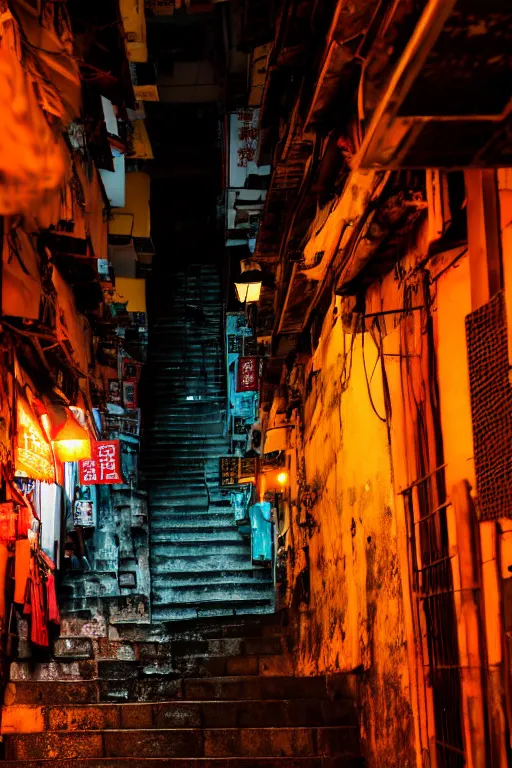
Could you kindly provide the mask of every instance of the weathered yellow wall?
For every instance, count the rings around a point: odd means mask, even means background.
[[[466,478],[474,489],[475,485],[473,454],[473,443],[465,321],[465,316],[471,312],[471,294],[469,264],[469,259],[466,255],[458,261],[456,265],[444,272],[434,284],[436,331],[436,346],[438,366],[440,397],[440,407],[446,475],[447,489],[450,493],[453,485]]]
[[[364,666],[362,690],[365,715],[362,732],[379,761],[378,768],[407,768],[415,764],[412,752],[412,718],[409,700],[409,687],[400,577],[397,551],[395,509],[387,426],[375,413],[369,398],[365,370],[366,366],[374,406],[380,417],[385,415],[381,371],[376,348],[369,334],[364,335],[364,364],[362,334],[354,336],[344,333],[339,319],[333,326],[332,313],[328,313],[321,342],[313,361],[313,368],[322,370],[314,379],[313,389],[306,402],[305,463],[308,484],[319,494],[312,513],[320,528],[309,541],[311,590],[309,612],[303,615],[298,667],[299,673],[337,672]]]

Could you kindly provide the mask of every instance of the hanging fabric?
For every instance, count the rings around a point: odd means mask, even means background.
[[[30,543],[28,539],[17,539],[15,546],[15,572],[14,577],[15,581],[14,596],[14,602],[20,604],[24,604],[28,580],[30,575],[31,555]]]
[[[48,616],[48,622],[55,624],[60,626],[61,620],[57,600],[54,574],[49,571],[47,579],[47,594]]]
[[[5,543],[0,543],[0,620],[1,632],[6,631],[6,599],[5,595],[6,591],[6,583],[7,569],[10,555],[8,547]]]
[[[47,616],[44,583],[37,558],[35,556],[31,558],[31,568],[30,577],[27,583],[27,591],[24,611],[25,615],[30,615],[31,619],[30,637],[32,644],[44,647],[49,647],[49,636],[47,624]]]

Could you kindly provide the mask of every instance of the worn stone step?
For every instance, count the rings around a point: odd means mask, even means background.
[[[189,619],[212,617],[231,617],[235,615],[242,616],[258,614],[271,613],[274,608],[273,597],[266,599],[248,599],[226,602],[220,601],[204,602],[200,605],[172,604],[167,605],[154,603],[152,611],[153,621],[175,621]]]
[[[2,734],[19,733],[36,733],[46,731],[89,731],[114,729],[219,728],[282,727],[352,725],[357,726],[357,711],[354,702],[347,700],[317,700],[300,699],[277,701],[241,701],[237,702],[221,701],[192,702],[176,701],[156,703],[128,704],[104,704],[57,706],[25,705],[2,708]]]
[[[205,490],[201,495],[191,495],[190,497],[174,498],[171,493],[163,491],[157,493],[151,492],[149,501],[150,513],[154,506],[159,506],[189,509],[203,510],[208,511],[208,495]]]
[[[170,559],[180,557],[193,557],[200,558],[203,556],[217,556],[220,562],[225,556],[236,555],[241,555],[250,552],[250,544],[245,540],[222,542],[224,541],[215,542],[211,540],[179,541],[172,542],[162,542],[156,543],[151,549],[154,557],[163,556]]]
[[[217,584],[228,584],[232,585],[243,584],[265,583],[272,586],[272,574],[270,569],[263,569],[247,571],[235,570],[211,571],[206,575],[196,574],[187,576],[180,572],[167,571],[164,575],[155,574],[152,580],[152,584],[153,588],[163,588],[171,586],[172,588],[183,587],[206,587]]]
[[[334,756],[358,756],[359,743],[357,729],[351,726],[313,727],[207,729],[150,729],[67,732],[48,732],[41,734],[23,734],[10,736],[6,739],[5,756],[7,760],[17,760],[58,758],[75,759],[106,757],[205,757],[210,758],[231,757]]]
[[[7,768],[15,768],[20,765],[24,768],[47,768],[51,763],[52,768],[161,768],[216,768],[365,768],[366,763],[363,758],[352,758],[344,757],[341,763],[339,758],[317,757],[303,757],[239,758],[133,758],[110,758],[82,759],[78,761],[74,759],[57,759],[51,758],[47,760],[6,761],[1,764]]]
[[[225,570],[252,570],[253,568],[250,558],[249,550],[243,554],[228,554],[220,555],[206,554],[202,556],[183,553],[179,556],[172,556],[161,555],[153,552],[151,559],[153,572],[157,572],[161,569],[162,574],[169,572],[207,572],[220,569]]]
[[[213,532],[220,528],[234,528],[234,516],[232,510],[226,512],[214,513],[195,513],[193,517],[189,513],[175,514],[170,514],[164,511],[156,512],[153,508],[151,516],[151,525],[152,531],[179,529],[189,532],[206,529]]]
[[[217,521],[223,517],[229,517],[232,524],[234,517],[233,508],[225,506],[227,504],[218,504],[209,507],[205,504],[191,505],[187,506],[182,504],[175,506],[171,500],[164,499],[160,501],[151,503],[151,520],[188,520],[194,525],[197,517],[199,523],[205,517],[211,515],[213,520]]]
[[[240,584],[231,584],[227,581],[222,584],[182,585],[175,588],[170,580],[167,585],[159,588],[153,582],[152,587],[152,605],[157,606],[171,603],[175,605],[190,604],[201,606],[206,602],[211,603],[250,600],[257,598],[271,599],[273,595],[273,588],[271,584],[264,582],[255,582]]]
[[[232,523],[231,527],[221,526],[217,527],[213,526],[209,528],[204,527],[180,527],[176,530],[173,530],[173,526],[169,523],[166,529],[162,524],[156,526],[152,524],[151,542],[180,543],[188,542],[195,543],[204,541],[209,542],[215,540],[219,545],[225,542],[240,541],[242,536],[236,526]]]

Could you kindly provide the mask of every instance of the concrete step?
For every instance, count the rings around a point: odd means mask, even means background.
[[[346,725],[356,726],[358,722],[356,706],[351,700],[300,700],[227,702],[219,701],[195,702],[176,701],[156,703],[128,704],[97,704],[78,706],[53,706],[47,707],[25,705],[3,709],[2,734],[19,733],[36,733],[46,731],[63,731],[68,732],[116,729],[201,728],[304,727]]]
[[[75,759],[109,757],[154,758],[170,757],[221,758],[244,757],[344,756],[353,757],[358,755],[359,744],[357,728],[349,726],[326,727],[241,728],[161,729],[116,730],[69,732],[48,732],[41,734],[23,734],[10,736],[6,739],[5,756],[7,760],[27,760],[56,758]]]

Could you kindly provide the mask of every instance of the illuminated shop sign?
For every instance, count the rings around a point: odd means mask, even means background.
[[[259,359],[256,357],[240,357],[238,363],[237,392],[252,391],[257,391],[259,383]]]
[[[55,474],[53,457],[50,445],[30,407],[23,397],[17,396],[17,431],[16,462],[16,471],[29,478],[49,482],[55,482]]]

